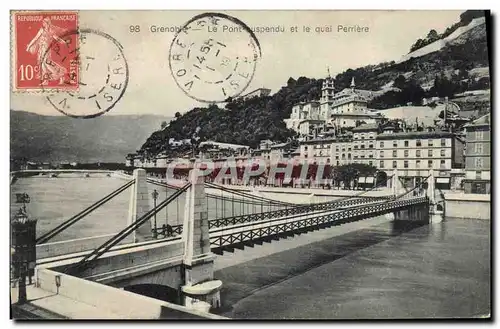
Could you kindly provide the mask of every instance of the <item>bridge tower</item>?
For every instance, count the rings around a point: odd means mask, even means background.
[[[143,169],[134,169],[133,176],[135,183],[131,187],[130,201],[129,204],[128,220],[127,225],[130,225],[145,214],[150,210],[149,201],[149,195],[147,187],[147,180],[146,171]],[[142,225],[133,232],[133,243],[149,240],[152,238],[152,228],[151,221]]]
[[[393,175],[391,181],[392,193],[394,197],[396,197],[401,193],[404,191],[404,187],[402,183],[399,178],[399,174],[397,169],[396,168],[393,172]]]
[[[435,187],[435,183],[434,170],[431,169],[429,172],[427,195],[429,199],[429,219],[430,223],[439,223],[443,221],[444,217],[444,211],[440,210],[437,209],[438,204],[436,200],[435,194],[436,190]]]
[[[215,255],[211,252],[209,236],[208,214],[206,204],[206,197],[204,185],[204,181],[199,169],[190,170],[189,181],[191,185],[186,194],[185,208],[183,230],[184,252],[183,260],[184,284],[182,288],[184,295],[184,305],[188,307],[196,307],[196,302],[200,301],[214,308],[220,307],[220,289],[222,282],[214,279],[214,265]]]

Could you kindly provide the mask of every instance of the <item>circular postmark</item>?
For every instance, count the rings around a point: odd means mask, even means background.
[[[248,86],[252,80],[256,69],[257,62],[261,55],[260,45],[255,35],[251,29],[238,19],[222,13],[204,13],[194,17],[182,26],[172,41],[169,52],[169,66],[173,77],[179,88],[190,97],[201,102],[218,103],[239,96]]]
[[[123,52],[123,48],[120,43],[109,35],[100,31],[89,29],[76,30],[59,37],[63,40],[75,40],[74,36],[77,35],[76,42],[67,42],[61,46],[61,42],[51,44],[43,59],[42,64],[46,66],[46,74],[42,74],[42,79],[52,79],[57,78],[61,79],[60,84],[77,84],[77,90],[67,90],[49,91],[47,98],[48,102],[58,111],[68,116],[76,118],[93,118],[101,115],[111,110],[122,97],[128,85],[129,74],[128,65]],[[69,71],[65,70],[62,74],[57,75],[60,70],[60,63],[70,60]]]

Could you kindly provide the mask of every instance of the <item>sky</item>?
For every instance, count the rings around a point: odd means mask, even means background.
[[[282,26],[286,31],[275,33],[269,32],[255,33],[261,48],[261,56],[257,62],[253,77],[244,93],[262,87],[270,88],[274,94],[292,77],[324,78],[328,68],[333,76],[347,69],[398,59],[409,51],[412,44],[419,38],[424,38],[432,28],[441,33],[448,27],[459,20],[460,11],[227,11],[226,14],[237,18],[249,27]],[[177,85],[169,67],[169,51],[175,32],[152,32],[153,26],[169,28],[182,25],[194,16],[203,13],[194,11],[81,11],[79,15],[79,28],[89,28],[107,33],[120,43],[129,68],[129,78],[128,85],[122,97],[106,115],[131,114],[154,114],[172,117],[178,111],[183,113],[197,106],[207,106],[190,97]],[[25,93],[11,92],[11,109],[33,112],[45,115],[62,115],[39,93]],[[349,32],[339,31],[339,25],[347,27],[360,27],[364,32]],[[298,32],[289,31],[296,25]],[[304,27],[310,27],[310,32],[304,32]],[[10,42],[15,42],[13,34]],[[93,51],[99,54],[99,49]]]

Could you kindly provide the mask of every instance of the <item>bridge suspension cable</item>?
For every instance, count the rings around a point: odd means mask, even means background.
[[[73,272],[74,273],[87,267],[105,253],[124,239],[130,234],[145,223],[152,217],[174,200],[191,186],[191,183],[188,183],[167,198],[140,218],[119,232],[113,237],[104,243],[89,254],[84,257],[75,265],[66,269],[65,273]]]
[[[268,198],[263,197],[261,196],[257,196],[234,189],[228,188],[212,183],[210,183],[206,182],[205,185],[212,188],[219,189],[223,191],[227,192],[250,199],[259,201],[263,201],[276,205],[284,206],[295,205],[294,203],[279,201]]]
[[[42,244],[47,242],[54,237],[71,226],[76,223],[95,210],[109,201],[116,196],[124,191],[129,187],[135,183],[135,180],[131,180],[106,196],[78,213],[36,239],[36,244]]]

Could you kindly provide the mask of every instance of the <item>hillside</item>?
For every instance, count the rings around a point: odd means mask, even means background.
[[[11,158],[25,158],[32,161],[47,162],[73,161],[78,162],[123,162],[126,154],[137,150],[153,130],[159,129],[163,120],[168,122],[169,118],[153,115],[130,115],[104,116],[93,119],[82,120],[70,118],[66,116],[45,116],[27,112],[11,110],[10,115],[11,126],[10,137]]]
[[[447,97],[473,90],[486,90],[490,88],[490,83],[487,32],[483,17],[478,19],[477,13],[464,12],[457,23],[448,29],[442,36],[446,41],[439,40],[439,47],[429,44],[429,48],[436,47],[436,51],[424,52],[420,55],[398,63],[393,61],[347,70],[335,76],[335,87],[338,92],[349,86],[354,76],[357,89],[380,91],[380,96],[376,97],[368,104],[368,108],[381,110],[395,107],[408,106],[406,113],[416,106],[421,105],[423,98],[438,97]],[[139,152],[151,157],[161,152],[174,156],[185,153],[189,148],[172,150],[168,145],[169,138],[181,139],[190,138],[199,126],[201,141],[209,139],[214,141],[247,145],[256,148],[260,140],[269,139],[282,142],[293,136],[293,132],[286,129],[283,119],[289,117],[292,106],[299,101],[319,98],[322,80],[301,77],[297,80],[290,78],[287,84],[273,95],[253,99],[246,101],[234,101],[227,104],[225,109],[213,105],[208,108],[195,108],[176,119],[164,131],[152,133]],[[462,97],[460,106],[464,110],[476,113],[489,111],[491,105],[488,99],[471,103]]]
[[[171,150],[168,144],[169,138],[181,139],[191,138],[197,127],[201,128],[198,135],[201,141],[208,140],[238,144],[248,145],[255,148],[261,140],[266,139],[281,141],[285,141],[294,135],[292,131],[287,129],[283,120],[290,116],[292,106],[300,101],[319,99],[322,80],[318,80],[302,77],[297,80],[290,78],[287,84],[272,96],[258,97],[243,101],[241,99],[228,103],[225,108],[221,108],[216,105],[212,105],[207,108],[196,108],[180,116],[175,120],[164,130],[155,132],[149,137],[142,147],[141,152],[147,155],[155,155],[163,151],[173,155],[187,151],[183,149]]]

